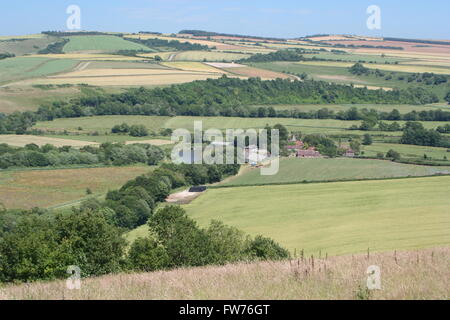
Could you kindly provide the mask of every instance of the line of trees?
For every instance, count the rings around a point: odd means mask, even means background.
[[[15,57],[15,54],[7,53],[0,53],[0,60],[4,60],[3,59]]]
[[[49,144],[40,147],[35,144],[29,144],[22,148],[12,147],[6,144],[0,144],[0,168],[5,169],[13,167],[44,167],[55,166],[78,165],[92,165],[97,164],[114,165],[118,166],[139,163],[144,163],[150,165],[155,165],[164,159],[165,155],[162,149],[156,146],[145,144],[137,144],[131,145],[104,143],[100,147],[86,146],[80,149],[76,149],[69,146],[65,146],[59,148]]]
[[[366,67],[361,63],[357,63],[348,69],[351,74],[359,76],[366,76],[373,75],[377,77],[384,77],[384,80],[388,81],[390,80],[394,80],[394,75],[396,80],[400,81],[404,81],[408,83],[412,83],[412,82],[425,84],[426,85],[433,85],[435,86],[445,84],[449,82],[450,76],[431,73],[407,73],[409,74],[401,73],[400,75],[396,76],[396,72],[392,72],[388,73],[377,69],[374,70]]]
[[[58,118],[70,118],[99,115],[148,115],[171,116],[181,115],[186,116],[267,117],[312,118],[332,118],[348,120],[356,120],[352,113],[358,114],[354,110],[337,113],[335,117],[330,110],[322,109],[317,112],[302,112],[298,110],[275,110],[272,106],[262,107],[249,107],[249,105],[296,104],[366,103],[379,104],[426,104],[440,101],[436,95],[422,88],[410,88],[403,90],[383,91],[336,84],[332,84],[320,81],[293,81],[285,79],[266,81],[256,78],[246,80],[224,77],[217,79],[211,79],[178,85],[166,88],[147,89],[143,88],[131,89],[121,94],[97,94],[65,101],[54,102],[40,107],[37,112],[17,112],[7,116],[0,114],[0,133],[10,133],[23,134],[38,121],[46,121]],[[441,117],[448,119],[448,112],[437,110],[432,112],[424,113],[411,112],[409,120],[424,115],[424,119],[431,115],[435,121],[446,121],[436,119]]]
[[[203,45],[195,43],[186,42],[182,42],[178,40],[168,40],[155,38],[149,39],[142,39],[128,38],[124,37],[125,40],[131,41],[137,43],[142,44],[150,48],[170,48],[179,51],[192,51],[207,50],[211,50],[207,45]]]

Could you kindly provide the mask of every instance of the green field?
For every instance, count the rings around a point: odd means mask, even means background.
[[[0,61],[0,84],[15,80],[46,76],[52,74],[70,70],[79,62],[75,60],[65,59],[57,59],[53,60],[48,58],[32,57],[19,57],[1,60]]]
[[[89,132],[97,131],[102,134],[106,133],[110,133],[113,126],[124,123],[125,122],[130,125],[145,125],[149,130],[157,131],[163,128],[169,117],[147,116],[98,116],[94,117],[68,118],[59,119],[52,121],[40,122],[36,124],[35,128],[43,128],[51,130],[56,130],[79,131],[78,128],[81,127],[82,131],[91,131]]]
[[[152,51],[152,49],[140,44],[125,40],[119,37],[113,36],[72,36],[67,38],[70,40],[64,47],[63,50],[65,53],[78,52],[88,51],[105,52],[109,53],[114,52],[121,50],[139,50]]]
[[[449,149],[443,148],[422,146],[408,145],[397,144],[379,143],[374,143],[373,145],[367,146],[362,146],[362,150],[365,152],[365,156],[370,156],[368,157],[376,156],[380,152],[385,153],[392,149],[400,153],[402,157],[407,158],[413,158],[418,157],[422,158],[426,154],[428,158],[436,160],[441,160],[445,157],[450,158],[450,152],[446,151]]]
[[[350,180],[371,179],[414,176],[423,176],[439,174],[450,174],[450,167],[439,167],[421,166],[395,163],[390,161],[378,160],[348,159],[344,158],[332,159],[306,159],[290,158],[280,160],[279,172],[275,175],[271,176],[262,176],[259,169],[247,169],[245,173],[228,180],[220,186],[242,186],[249,185],[280,184],[299,183],[307,181],[311,182],[335,180]]]
[[[349,253],[365,252],[369,247],[371,251],[381,251],[411,249],[450,245],[450,196],[450,177],[429,177],[425,178],[376,181],[350,182],[297,185],[250,187],[211,189],[185,207],[189,214],[203,226],[207,225],[211,219],[217,219],[253,235],[260,234],[273,238],[292,251],[305,249],[306,253],[337,255]]]

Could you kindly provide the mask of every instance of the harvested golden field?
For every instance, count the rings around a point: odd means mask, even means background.
[[[415,73],[421,73],[430,72],[438,74],[450,74],[450,68],[440,67],[435,67],[412,65],[404,65],[382,64],[364,64],[365,67],[372,69],[377,69],[381,70],[398,72]],[[304,61],[300,62],[295,62],[298,64],[315,66],[336,67],[348,68],[354,65],[354,63],[343,62],[325,61]]]
[[[28,144],[32,144],[33,143],[39,146],[42,146],[47,144],[51,144],[57,147],[68,146],[77,147],[81,147],[89,145],[98,145],[97,143],[84,141],[65,139],[54,138],[42,136],[26,135],[0,135],[0,143],[5,143],[9,145],[18,147],[22,147]]]
[[[251,77],[259,77],[264,80],[269,79],[274,79],[278,78],[285,79],[294,79],[294,76],[292,76],[282,73],[267,70],[250,67],[234,67],[232,68],[224,68],[223,70],[240,76]]]
[[[197,80],[205,80],[211,78],[217,78],[221,76],[221,74],[205,73],[196,72],[192,71],[186,72],[174,70],[170,70],[170,72],[163,72],[166,70],[158,70],[158,73],[146,72],[142,74],[135,73],[136,69],[133,69],[133,74],[126,74],[124,70],[117,69],[113,70],[108,68],[108,75],[76,76],[63,77],[65,76],[50,78],[42,78],[17,82],[11,85],[17,85],[54,84],[87,84],[95,86],[150,86],[178,84],[182,83],[191,82]],[[85,70],[88,74],[93,70]]]
[[[374,300],[450,300],[450,269],[448,263],[450,256],[450,248],[438,248],[427,250],[403,252],[390,252],[379,254],[333,257],[306,257],[289,261],[248,263],[220,266],[202,267],[149,273],[109,275],[97,278],[89,278],[81,280],[81,290],[67,290],[66,280],[43,283],[16,285],[9,285],[0,289],[0,299],[23,300],[140,300],[165,299],[188,300],[322,300],[326,299],[343,300],[367,299]],[[368,276],[367,271],[370,266],[379,266],[381,273],[381,290],[366,291]]]
[[[149,166],[134,166],[132,167],[85,168],[77,169],[55,169],[8,171],[2,171],[0,174],[0,202],[7,208],[20,208],[49,207],[59,205],[86,197],[86,191],[88,187],[96,195],[101,195],[112,189],[119,187],[129,180],[134,178],[151,170]]]
[[[48,78],[71,78],[94,77],[129,76],[135,76],[152,75],[156,76],[165,75],[170,75],[185,74],[184,70],[158,69],[136,69],[138,68],[130,69],[112,69],[106,68],[104,69],[87,69],[78,71],[74,71],[66,73],[53,76],[48,76]]]
[[[219,73],[223,74],[227,72],[224,72],[224,71],[220,69],[204,63],[198,62],[188,62],[177,61],[173,62],[165,62],[161,63],[161,65],[174,69],[179,69],[185,71],[195,71],[202,72]]]

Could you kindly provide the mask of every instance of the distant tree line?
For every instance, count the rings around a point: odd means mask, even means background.
[[[194,36],[201,37],[223,36],[227,37],[244,38],[266,40],[285,41],[285,39],[269,37],[263,37],[253,36],[234,34],[230,34],[213,32],[198,30],[182,30],[178,33],[181,34],[190,34]]]
[[[4,60],[3,59],[15,57],[15,54],[7,53],[0,53],[0,60]]]
[[[143,39],[127,38],[125,37],[126,40],[141,44],[146,46],[150,48],[170,48],[179,51],[190,51],[211,50],[207,45],[203,45],[194,43],[185,42],[181,42],[177,40],[168,40],[155,38],[153,39]]]
[[[304,56],[295,51],[291,50],[280,50],[275,52],[271,52],[267,54],[263,54],[259,53],[253,55],[245,59],[242,59],[238,61],[239,63],[260,62],[283,61],[301,61],[305,59]]]
[[[57,118],[70,118],[99,115],[148,115],[171,116],[181,115],[188,116],[263,117],[280,117],[303,118],[314,117],[315,113],[306,113],[296,110],[286,110],[278,111],[271,107],[248,107],[257,104],[333,104],[337,103],[408,104],[423,104],[434,103],[439,101],[436,95],[422,88],[412,88],[388,91],[380,90],[372,90],[350,86],[310,80],[302,81],[295,81],[279,79],[266,81],[256,78],[246,80],[224,77],[217,79],[210,79],[163,88],[147,89],[143,88],[131,89],[121,94],[101,94],[78,98],[67,101],[61,101],[42,106],[35,112],[13,113],[7,116],[0,114],[0,133],[11,133],[22,134],[32,127],[36,121],[45,121]],[[325,110],[320,110],[320,117],[325,117]],[[446,114],[437,109],[436,114]]]
[[[450,42],[446,41],[430,40],[412,39],[398,38],[388,37],[383,39],[386,41],[407,42],[412,43],[433,44],[440,45],[450,45]]]
[[[422,73],[400,74],[397,76],[395,72],[388,73],[377,69],[374,70],[366,67],[361,63],[357,63],[348,69],[351,74],[359,76],[366,76],[373,75],[377,77],[384,77],[384,80],[388,81],[390,80],[394,80],[394,76],[397,81],[404,81],[408,83],[416,82],[417,83],[421,83],[427,85],[439,85],[448,83],[450,79],[450,76],[431,73]]]
[[[38,54],[60,54],[64,53],[63,50],[64,46],[71,40],[67,39],[61,39],[60,41],[53,43],[49,44],[46,48],[39,51],[38,50]]]
[[[0,144],[0,169],[6,169],[12,167],[44,167],[55,166],[78,165],[89,165],[100,164],[121,166],[139,163],[144,163],[150,165],[155,165],[165,158],[165,154],[159,147],[146,144],[139,144],[129,145],[105,143],[98,147],[86,146],[80,149],[75,149],[69,146],[59,147],[59,148],[49,144],[40,147],[35,144],[29,144],[22,148],[12,147],[6,144]]]

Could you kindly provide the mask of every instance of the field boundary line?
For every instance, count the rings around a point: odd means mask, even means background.
[[[356,179],[339,179],[333,180],[311,181],[300,181],[290,182],[268,183],[256,184],[234,185],[222,185],[208,186],[208,189],[218,189],[231,188],[254,187],[274,186],[293,185],[301,185],[314,184],[337,183],[355,182],[376,181],[401,180],[410,179],[416,179],[438,177],[445,177],[450,176],[450,174],[433,174],[435,175],[412,176],[397,177],[383,178],[378,178]]]

